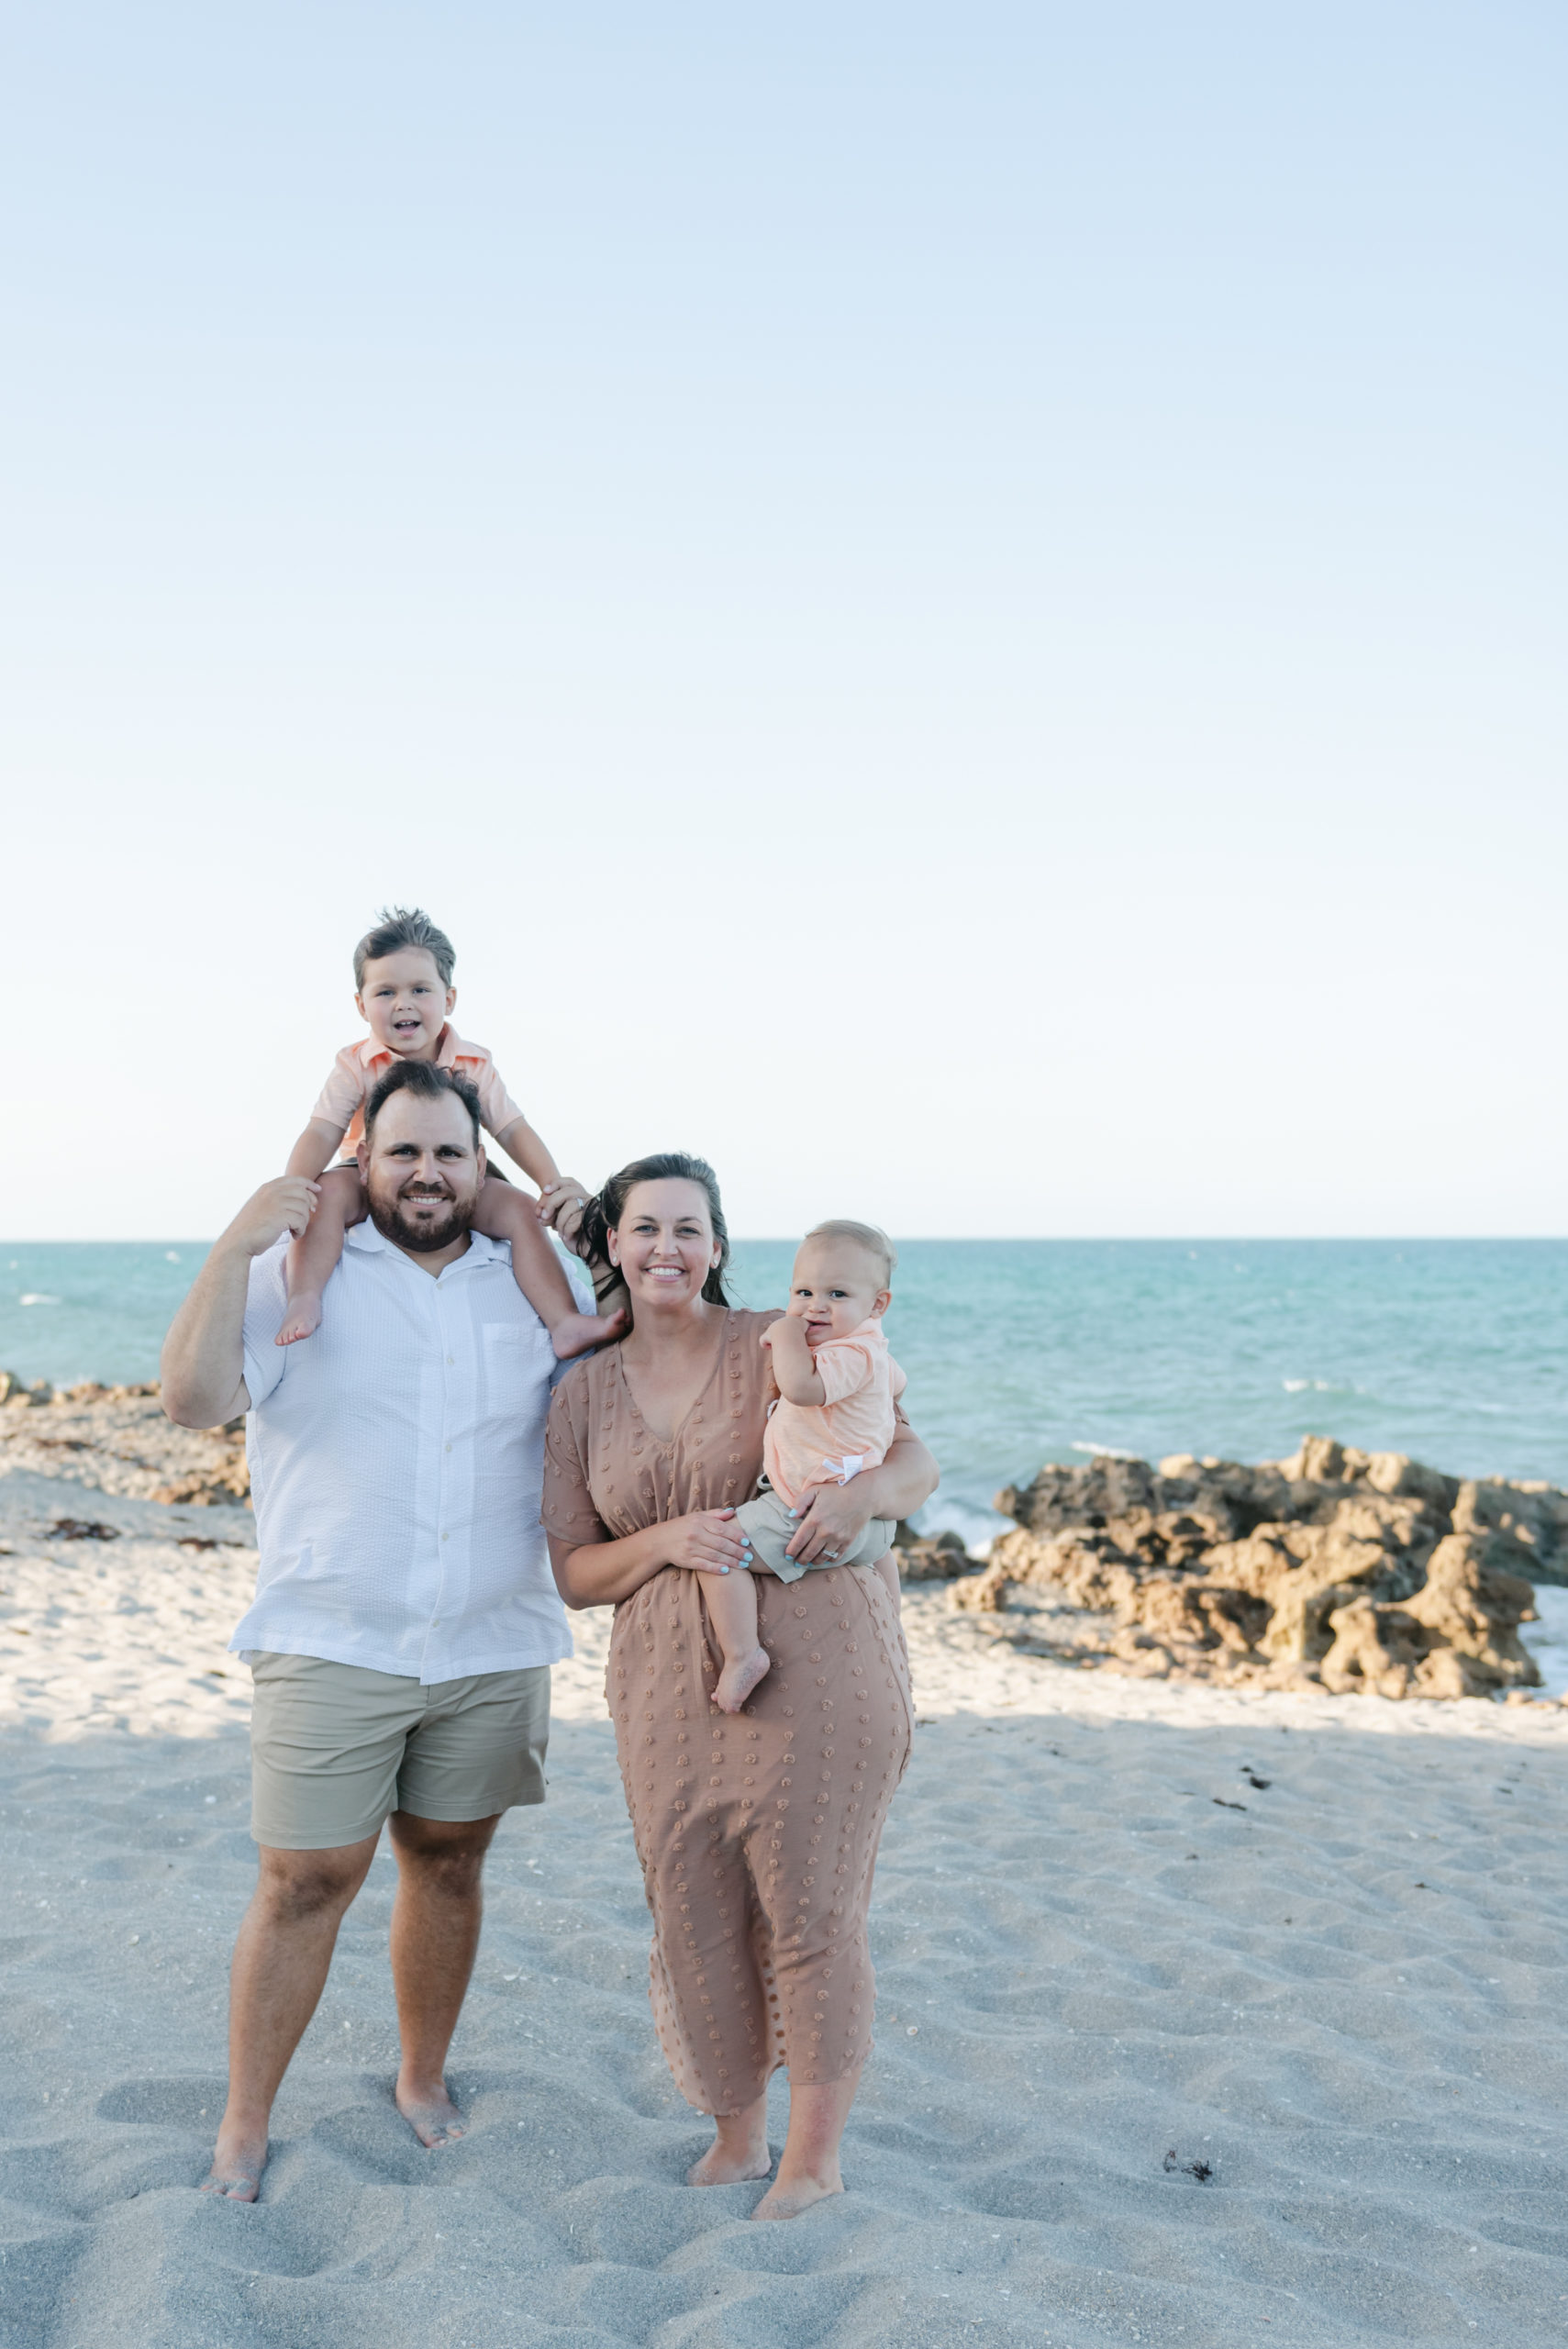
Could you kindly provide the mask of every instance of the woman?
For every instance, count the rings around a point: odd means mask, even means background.
[[[716,2121],[716,2142],[687,2174],[694,2186],[767,2176],[766,2082],[780,2062],[790,2069],[790,2121],[777,2177],[752,2216],[784,2220],[842,2188],[838,2149],[870,2042],[873,1986],[865,1931],[873,1870],[885,1810],[907,1760],[912,1725],[906,1661],[895,1600],[874,1568],[827,1568],[789,1586],[758,1569],[759,1631],[774,1665],[738,1718],[711,1707],[719,1662],[702,1603],[702,1576],[740,1570],[744,1543],[732,1517],[758,1483],[767,1398],[762,1330],[777,1315],[730,1308],[722,1284],[729,1248],[715,1177],[703,1160],[674,1154],[638,1161],[614,1177],[584,1216],[579,1247],[619,1271],[634,1320],[629,1335],[574,1366],[555,1395],[547,1435],[543,1516],[558,1586],[570,1608],[616,1605],[606,1688],[654,1932],[651,1992],[662,2045],[682,2093]],[[935,1463],[902,1420],[885,1461],[841,1487],[816,1487],[792,1551],[807,1561],[832,1559],[875,1517],[905,1518],[936,1487]]]

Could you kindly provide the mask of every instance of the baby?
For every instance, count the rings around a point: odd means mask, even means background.
[[[289,1249],[287,1302],[275,1343],[285,1346],[309,1337],[319,1325],[324,1288],[340,1255],[345,1230],[366,1213],[362,1186],[352,1155],[325,1172],[340,1149],[351,1153],[362,1132],[364,1102],[377,1078],[394,1060],[422,1060],[454,1068],[474,1083],[486,1130],[536,1184],[543,1196],[536,1205],[493,1167],[479,1190],[473,1227],[491,1237],[508,1240],[517,1284],[548,1329],[558,1358],[574,1355],[616,1336],[624,1316],[603,1319],[581,1311],[540,1219],[563,1208],[571,1193],[547,1148],[510,1097],[486,1049],[462,1041],[448,1023],[456,1001],[452,944],[421,910],[394,907],[358,945],[353,955],[357,1008],[372,1031],[369,1039],[341,1050],[307,1124],[290,1154],[286,1174],[320,1179],[317,1201],[306,1232]]]
[[[787,1583],[812,1569],[786,1554],[786,1546],[799,1528],[798,1512],[814,1485],[846,1484],[860,1472],[880,1464],[895,1435],[895,1403],[906,1381],[889,1353],[882,1325],[896,1257],[884,1232],[856,1221],[832,1220],[814,1228],[796,1254],[786,1313],[763,1333],[780,1397],[768,1418],[763,1448],[766,1490],[735,1511],[757,1559]],[[726,1577],[704,1576],[704,1596],[724,1660],[714,1699],[727,1712],[736,1713],[770,1668],[771,1658],[759,1643],[756,1592],[747,1572]],[[896,1596],[896,1576],[887,1558],[895,1527],[891,1520],[873,1520],[851,1549],[813,1562],[814,1567],[876,1562]]]

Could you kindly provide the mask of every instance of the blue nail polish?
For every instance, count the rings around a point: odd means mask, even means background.
[[[795,1519],[797,1515],[797,1510],[792,1507],[787,1512],[788,1517],[792,1520]]]
[[[730,1571],[728,1565],[721,1565],[719,1570],[721,1574],[726,1575]]]

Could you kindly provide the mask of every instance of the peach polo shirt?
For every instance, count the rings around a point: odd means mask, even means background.
[[[842,1338],[826,1341],[814,1351],[813,1364],[825,1387],[826,1402],[820,1406],[794,1405],[782,1397],[773,1408],[763,1438],[764,1464],[770,1484],[792,1507],[810,1484],[844,1483],[860,1471],[880,1465],[894,1437],[896,1402],[907,1381],[890,1353],[880,1319],[873,1317]]]
[[[371,1089],[397,1056],[368,1038],[341,1049],[310,1117],[344,1129],[343,1149],[354,1148],[363,1132],[363,1108]],[[523,1113],[509,1095],[487,1049],[464,1041],[446,1022],[442,1030],[435,1057],[436,1065],[454,1070],[473,1084],[479,1095],[482,1124],[497,1139]]]

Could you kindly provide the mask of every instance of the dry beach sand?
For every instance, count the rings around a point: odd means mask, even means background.
[[[648,1929],[598,1685],[608,1618],[580,1619],[579,1658],[557,1673],[550,1804],[508,1817],[495,1848],[485,1936],[451,2071],[473,2129],[459,2147],[424,2154],[392,2108],[393,2020],[384,1944],[393,1865],[383,1856],[346,1924],[327,1996],[281,2097],[263,2201],[251,2210],[196,2196],[223,2091],[226,1955],[254,1872],[247,1825],[247,1675],[224,1650],[255,1568],[248,1511],[152,1500],[214,1444],[165,1431],[152,1401],[106,1432],[60,1410],[0,1414],[0,1802],[9,1901],[0,1948],[8,2062],[0,2079],[0,2343],[6,2349],[344,2344],[703,2349],[968,2343],[1255,2344],[1560,2343],[1568,2329],[1565,2142],[1568,1713],[1549,1706],[1262,1694],[1127,1680],[1022,1653],[924,1586],[906,1598],[922,1727],[884,1844],[872,1924],[880,1980],[878,2043],[845,2145],[849,2194],[785,2226],[746,2225],[756,2187],[694,2193],[679,2180],[706,2135],[664,2074],[647,2014]]]

